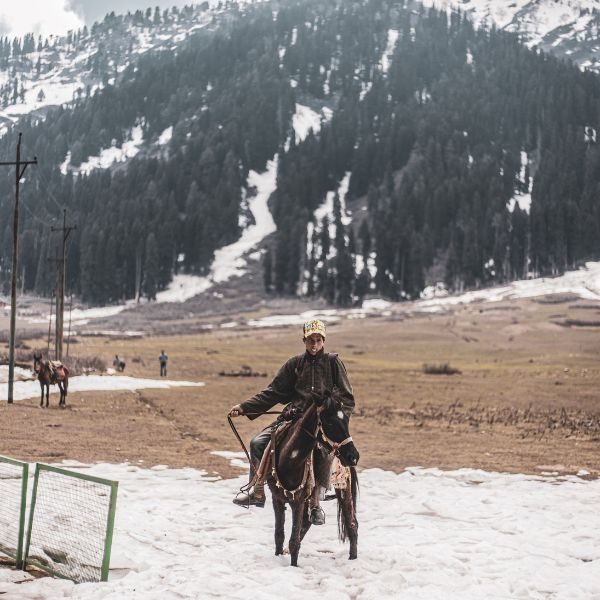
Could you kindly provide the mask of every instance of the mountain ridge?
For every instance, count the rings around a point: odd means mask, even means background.
[[[441,271],[451,289],[492,284],[537,273],[558,273],[598,254],[595,236],[599,226],[594,200],[598,152],[587,132],[597,130],[598,78],[543,54],[524,49],[513,34],[476,28],[460,14],[405,8],[402,2],[367,0],[353,5],[290,1],[229,6],[215,14],[201,10],[204,25],[188,35],[175,50],[146,52],[120,71],[105,52],[87,56],[86,68],[104,80],[102,86],[78,95],[71,106],[50,110],[44,118],[22,118],[27,149],[44,158],[25,185],[21,285],[26,290],[49,293],[53,275],[44,265],[54,246],[46,224],[57,214],[57,208],[68,207],[79,225],[69,249],[68,286],[88,301],[108,303],[138,296],[156,297],[178,273],[208,275],[215,252],[238,239],[244,227],[249,173],[263,170],[268,161],[279,157],[276,187],[269,203],[277,229],[262,258],[266,293],[322,295],[330,302],[348,306],[372,291],[394,299],[416,297],[428,282],[428,272]],[[138,14],[170,39],[160,28],[180,21],[179,13]],[[2,236],[0,282],[7,286],[9,235]],[[313,122],[313,133],[298,137],[296,123],[303,109]],[[124,26],[124,17],[108,16],[96,35]],[[8,232],[10,202],[0,203],[0,230]],[[363,213],[351,219],[344,204],[360,199]],[[11,178],[0,178],[2,197],[10,196]],[[108,165],[118,154],[127,160],[106,170],[91,167]],[[0,152],[10,152],[10,135],[0,139]],[[315,212],[327,197],[332,202],[326,215]],[[326,107],[320,118],[303,104]]]

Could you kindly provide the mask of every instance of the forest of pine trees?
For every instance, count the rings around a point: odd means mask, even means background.
[[[481,286],[536,274],[557,274],[600,255],[600,149],[583,135],[585,127],[599,128],[600,77],[545,54],[525,48],[514,35],[494,30],[476,30],[462,15],[404,6],[405,2],[386,0],[341,1],[291,0],[273,6],[262,4],[232,11],[223,23],[191,36],[174,52],[147,53],[137,58],[112,86],[82,94],[72,106],[52,110],[42,122],[33,118],[20,123],[26,156],[38,155],[39,165],[31,168],[23,185],[19,276],[22,290],[50,295],[55,277],[47,259],[54,255],[57,239],[49,228],[65,207],[76,228],[69,240],[67,288],[87,302],[108,303],[142,295],[151,299],[169,283],[176,271],[205,274],[216,249],[237,239],[242,190],[250,169],[263,170],[267,161],[279,152],[278,186],[269,203],[278,229],[264,255],[264,284],[269,293],[319,295],[340,306],[353,305],[372,292],[394,299],[415,298],[440,268],[452,290]],[[114,143],[121,145],[138,125],[149,144],[170,126],[174,130],[167,152],[143,152],[123,167],[80,175],[62,174],[59,168],[68,154],[74,168]],[[13,177],[0,171],[0,290],[6,291],[10,278]],[[297,101],[328,106],[334,113],[318,134],[295,144],[290,125]],[[70,42],[84,46],[87,35],[101,36],[136,19],[148,27],[180,17],[179,13],[152,11],[121,17],[113,15]],[[315,222],[314,212],[328,193],[335,195],[332,221]],[[87,68],[111,76],[106,44],[89,61]],[[380,68],[390,29],[398,33],[387,74]],[[516,194],[532,193],[529,213],[510,203]],[[0,138],[0,156],[14,153],[14,134]],[[0,62],[17,51],[7,40],[0,40]],[[348,225],[343,206],[366,206]],[[345,199],[336,194],[345,177],[349,186]],[[41,40],[27,39],[27,52],[34,52]]]

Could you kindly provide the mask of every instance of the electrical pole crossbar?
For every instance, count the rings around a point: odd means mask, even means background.
[[[16,161],[0,162],[0,166],[15,166],[15,203],[13,223],[13,247],[11,281],[11,305],[10,328],[9,355],[8,394],[7,402],[12,405],[13,401],[14,371],[15,355],[16,304],[17,274],[18,252],[18,227],[19,205],[19,190],[20,182],[28,165],[37,165],[37,160],[36,156],[32,161],[21,161],[21,142],[22,134],[19,132],[16,154]]]

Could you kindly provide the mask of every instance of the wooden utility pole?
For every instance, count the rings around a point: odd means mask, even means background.
[[[15,204],[13,222],[13,249],[11,279],[11,305],[10,328],[9,353],[8,394],[7,402],[12,405],[13,399],[15,348],[16,306],[17,273],[18,257],[18,228],[19,206],[19,190],[20,182],[26,169],[29,164],[37,164],[37,157],[32,161],[21,161],[21,142],[22,134],[19,132],[16,154],[16,161],[0,162],[0,166],[15,166]]]
[[[61,258],[60,260],[56,254],[54,258],[48,258],[46,261],[55,267],[55,282],[53,291],[51,297],[51,310],[48,334],[48,353],[47,357],[50,361],[50,355],[49,351],[50,345],[51,324],[52,310],[52,304],[54,304],[55,315],[55,329],[58,318],[59,301],[58,297],[59,291],[59,285]],[[54,360],[58,360],[58,339],[55,334],[54,343]]]
[[[68,237],[71,231],[77,228],[74,226],[66,226],[66,209],[63,209],[63,226],[59,228],[51,227],[51,232],[62,232],[62,254],[58,264],[59,268],[58,278],[57,293],[56,320],[56,360],[62,360],[64,321],[64,303],[65,285],[66,263],[66,245]]]
[[[67,347],[66,354],[67,358],[69,356],[69,352],[71,333],[71,325],[72,305],[73,297],[72,292],[70,296],[69,318],[68,332],[67,339]]]
[[[50,304],[50,311],[49,322],[48,331],[47,350],[47,354],[46,356],[48,360],[50,356],[49,348],[50,349],[51,327],[51,321],[53,310],[54,296],[54,292],[51,297]]]

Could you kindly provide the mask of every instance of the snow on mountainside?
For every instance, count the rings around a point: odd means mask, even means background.
[[[520,34],[529,47],[537,47],[562,57],[570,58],[581,67],[600,71],[600,42],[598,34],[600,23],[600,0],[514,0],[510,2],[503,0],[423,0],[423,5],[459,10],[467,14],[476,24],[489,27],[493,25],[499,28]]]
[[[1,57],[0,64],[0,136],[5,134],[21,117],[28,115],[42,119],[50,108],[74,102],[109,84],[114,84],[120,75],[143,54],[150,51],[174,51],[191,34],[210,25],[217,14],[224,11],[222,4],[216,0],[211,0],[170,14],[159,21],[147,17],[142,13],[129,14],[123,17],[110,14],[100,23],[94,24],[89,31],[85,28],[61,37],[51,36],[45,40],[36,39],[32,49],[23,48],[23,54]]]

